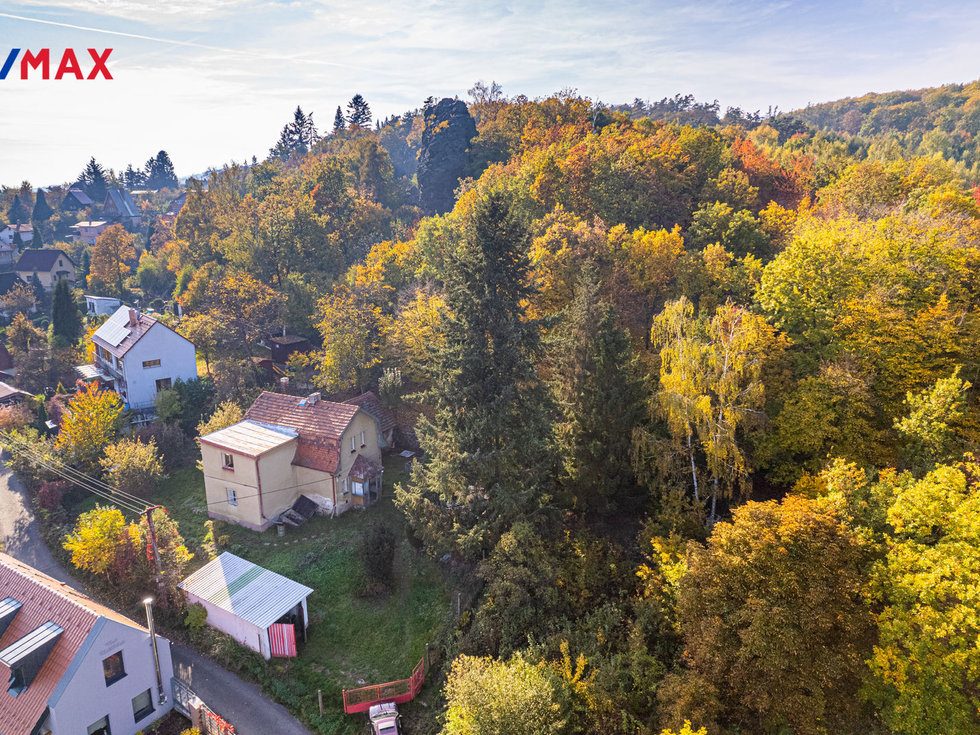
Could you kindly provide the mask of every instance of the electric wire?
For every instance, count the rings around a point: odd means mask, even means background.
[[[141,515],[147,511],[151,506],[144,501],[140,500],[134,496],[112,487],[73,468],[60,464],[54,464],[30,446],[26,441],[20,443],[6,432],[0,432],[0,439],[12,446],[34,464],[42,467],[58,477],[91,493],[96,496],[109,501],[130,512]]]

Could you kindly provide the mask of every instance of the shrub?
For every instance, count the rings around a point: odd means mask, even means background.
[[[150,440],[155,441],[161,456],[165,471],[169,472],[183,465],[188,458],[189,451],[192,446],[186,435],[180,427],[174,424],[160,423],[155,423],[143,427],[136,433],[134,438],[147,444]]]
[[[207,609],[200,603],[194,603],[188,606],[185,618],[185,625],[192,630],[197,630],[201,628],[206,624],[207,618]]]
[[[70,488],[70,483],[63,481],[51,481],[42,483],[37,492],[37,500],[40,507],[50,511],[60,506],[63,496]]]
[[[371,581],[382,584],[390,588],[394,579],[393,566],[396,543],[394,535],[388,526],[382,523],[374,523],[368,529],[363,540],[362,553],[365,569]]]

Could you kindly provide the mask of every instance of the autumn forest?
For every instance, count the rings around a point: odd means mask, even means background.
[[[93,245],[68,241],[63,186],[38,196],[30,183],[2,191],[5,215],[19,207],[45,245],[56,243],[77,262],[86,293],[139,301],[197,345],[202,385],[174,397],[169,428],[142,429],[164,451],[178,426],[183,447],[217,411],[239,416],[263,388],[342,399],[371,389],[396,414],[400,434],[422,457],[392,491],[415,552],[433,558],[462,591],[464,612],[442,634],[444,657],[430,733],[465,734],[980,733],[980,402],[980,83],[846,99],[790,112],[751,113],[681,96],[605,107],[568,90],[540,100],[506,95],[497,84],[480,82],[463,99],[434,100],[376,124],[362,96],[317,119],[298,107],[265,159],[233,163],[178,185],[168,158],[116,174],[91,161],[81,185],[136,189],[143,225],[109,228]],[[57,333],[30,311],[47,297],[19,291],[3,297],[7,344],[25,391],[71,386],[95,321]],[[286,332],[310,340],[271,381],[259,367],[259,340]],[[3,424],[57,450],[30,419],[4,416]],[[170,217],[167,206],[184,192],[187,202]]]

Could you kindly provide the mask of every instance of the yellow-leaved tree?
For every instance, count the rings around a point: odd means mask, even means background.
[[[69,402],[67,411],[63,416],[56,447],[67,462],[87,472],[99,470],[99,459],[106,447],[118,437],[120,427],[123,404],[117,393],[100,388],[94,381],[81,388]]]
[[[66,536],[63,547],[71,553],[72,563],[76,568],[96,574],[108,574],[114,562],[121,537],[127,525],[122,513],[118,508],[97,505],[95,509],[81,514],[72,533]]]

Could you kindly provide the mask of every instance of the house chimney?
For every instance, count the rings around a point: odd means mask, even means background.
[[[129,311],[129,327],[137,327],[137,311],[131,308]]]
[[[314,405],[320,400],[321,396],[321,392],[317,392],[307,395],[307,405],[310,406]]]
[[[155,665],[158,690],[159,703],[162,704],[167,701],[163,685],[161,668],[160,664],[152,609],[153,597],[148,597],[143,600],[146,611],[147,623]]]

